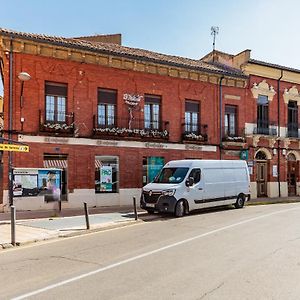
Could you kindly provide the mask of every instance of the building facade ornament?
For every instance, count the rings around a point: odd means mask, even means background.
[[[284,146],[285,147],[283,148],[288,149],[290,144],[291,144],[291,140],[288,138],[286,138],[283,140]]]
[[[257,154],[257,153],[261,151],[262,152],[265,154],[267,159],[270,160],[272,159],[272,155],[270,151],[266,148],[262,147],[264,148],[260,148],[255,152],[254,157],[255,159]]]
[[[297,161],[299,161],[300,160],[300,156],[299,152],[298,152],[294,150],[290,150],[292,151],[288,151],[286,155],[287,160],[290,154],[293,154],[295,156]]]
[[[255,135],[254,137],[253,135],[253,140],[252,141],[253,147],[257,147],[261,136],[259,135]]]
[[[252,88],[251,89],[252,94],[255,99],[257,99],[259,95],[263,95],[268,97],[268,101],[272,101],[274,96],[276,93],[273,87],[274,86],[269,86],[269,84],[265,81],[267,80],[264,80],[259,83],[260,84],[254,83]]]
[[[270,138],[269,141],[269,146],[270,148],[274,148],[274,146],[276,142],[277,138],[275,136],[274,138]]]
[[[289,89],[286,88],[284,91],[283,96],[285,104],[288,104],[289,101],[296,101],[298,106],[299,104],[300,106],[300,94],[296,86],[293,86]]]

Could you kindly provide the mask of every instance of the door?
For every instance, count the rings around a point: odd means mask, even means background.
[[[190,210],[196,208],[202,208],[203,204],[203,180],[201,180],[201,172],[200,168],[196,168],[192,169],[188,177],[193,177],[194,181],[194,183],[192,186],[188,187],[188,200],[190,208]]]
[[[296,186],[297,178],[296,174],[297,166],[297,162],[295,161],[288,161],[288,171],[287,175],[288,189],[288,196],[295,196],[296,194]]]
[[[267,196],[267,163],[265,162],[261,162],[257,161],[257,195],[258,197],[262,197]]]

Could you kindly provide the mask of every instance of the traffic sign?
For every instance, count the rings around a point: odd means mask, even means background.
[[[25,145],[8,144],[0,144],[0,151],[6,151],[23,152],[29,152],[29,146]]]

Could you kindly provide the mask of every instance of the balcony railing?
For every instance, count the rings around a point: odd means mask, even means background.
[[[272,123],[268,123],[268,122],[261,120],[259,120],[255,123],[257,124],[256,127],[253,128],[253,134],[267,135],[272,136],[276,136],[277,134],[277,125]]]
[[[75,116],[73,112],[72,112],[68,114],[55,114],[51,111],[46,111],[46,115],[43,111],[39,111],[40,128],[40,132],[51,133],[55,134],[70,135],[74,133],[74,128],[75,128],[74,124]]]
[[[245,136],[245,131],[241,129],[239,130],[235,130],[237,131],[233,134],[229,134],[228,132],[224,132],[223,134],[222,141],[225,142],[229,142],[244,143],[246,141]]]
[[[94,114],[94,135],[104,137],[126,137],[134,139],[156,139],[154,140],[161,139],[168,140],[169,136],[169,130],[168,128],[169,122],[165,121],[153,121],[151,122],[143,119],[139,119],[135,118],[131,120],[128,118],[117,118],[113,117],[107,118],[98,118]]]
[[[182,126],[182,139],[183,141],[196,142],[207,142],[208,140],[208,125],[201,125],[197,123],[183,123]]]
[[[287,137],[299,138],[298,128],[298,124],[294,123],[288,123],[287,126]]]

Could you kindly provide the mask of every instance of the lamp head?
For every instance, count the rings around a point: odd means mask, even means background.
[[[31,79],[31,76],[26,72],[21,72],[20,74],[19,72],[18,78],[22,81],[27,81]]]

